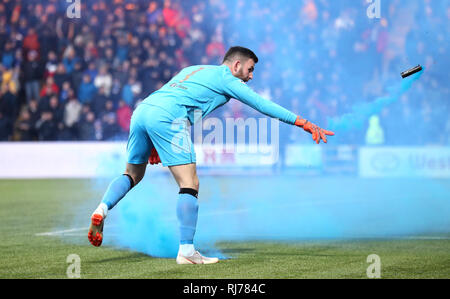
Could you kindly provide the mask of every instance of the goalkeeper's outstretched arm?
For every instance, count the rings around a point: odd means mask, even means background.
[[[250,88],[242,81],[238,80],[234,80],[225,85],[224,92],[231,97],[232,97],[251,107],[267,116],[278,119],[286,123],[298,126],[302,128],[309,133],[311,133],[314,141],[319,144],[322,139],[325,143],[327,142],[326,135],[333,136],[334,132],[323,129],[314,124],[279,105],[260,96]]]

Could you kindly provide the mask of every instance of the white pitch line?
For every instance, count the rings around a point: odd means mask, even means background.
[[[72,233],[76,232],[85,231],[87,232],[89,228],[90,227],[83,227],[81,228],[75,228],[63,230],[49,232],[37,233],[36,232],[35,236],[48,236],[67,235],[77,235]],[[110,228],[115,226],[117,225],[109,225],[104,227],[106,228],[104,229]]]
[[[450,237],[436,236],[408,236],[386,237],[369,237],[365,236],[363,237],[352,237],[351,239],[367,238],[372,239],[387,239],[420,240],[450,240]],[[88,227],[83,228],[76,228],[70,229],[51,232],[39,233],[35,234],[35,236],[57,236],[61,235],[68,236],[84,236],[86,232],[80,233],[82,231],[87,231]],[[253,235],[248,237],[256,238],[260,237],[263,238],[267,238],[271,236],[260,234],[262,235]],[[227,236],[234,235],[238,236],[241,235],[237,233],[235,234],[229,234],[228,232]],[[117,234],[109,233],[108,236],[117,236]],[[276,236],[273,238],[280,238],[280,235]],[[112,226],[107,227],[114,227],[114,225],[110,225]],[[288,238],[288,236],[285,237]]]
[[[66,235],[70,235],[70,233],[81,231],[86,231],[90,228],[88,227],[85,227],[81,228],[77,228],[62,230],[49,232],[37,233],[36,232],[35,236],[49,236]],[[229,214],[237,214],[247,212],[251,210],[252,209],[238,209],[240,210],[235,210],[221,211],[206,213],[202,213],[201,216],[213,216]],[[168,217],[164,220],[169,221],[177,221],[176,217]],[[115,225],[111,225],[107,227],[112,227]]]
[[[40,233],[36,233],[35,236],[52,236],[57,235],[70,233],[84,230],[88,230],[90,228],[86,227],[82,227],[84,228],[76,228],[64,230],[49,232]]]
[[[67,233],[61,234],[61,236],[68,237],[82,237],[87,236],[87,233],[75,232],[71,232],[73,233]],[[108,237],[114,236],[113,237],[119,236],[118,234],[112,233],[108,233]],[[56,234],[54,235],[42,235],[45,236],[59,236]]]

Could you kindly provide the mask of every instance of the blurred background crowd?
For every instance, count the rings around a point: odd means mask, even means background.
[[[362,127],[336,139],[338,144],[450,145],[449,67],[450,5],[446,0],[381,1],[381,18],[369,18],[366,11],[369,4],[364,0],[327,1],[323,0],[282,1],[224,0],[187,1],[175,0],[81,0],[80,18],[68,16],[72,3],[62,0],[1,0],[0,5],[0,140],[22,141],[41,140],[127,140],[131,113],[141,100],[160,87],[183,67],[195,64],[220,64],[227,49],[235,44],[252,48],[260,59],[250,86],[263,96],[324,127],[329,119],[350,112],[354,105],[372,101],[389,94],[389,88],[399,84],[401,72],[418,64],[425,66],[425,72],[410,91],[402,95],[398,101],[385,108]],[[216,117],[263,117],[259,113],[234,100],[211,114]],[[310,138],[296,128],[281,125],[282,140],[291,143],[310,143]],[[375,124],[382,133],[370,141],[369,127]]]

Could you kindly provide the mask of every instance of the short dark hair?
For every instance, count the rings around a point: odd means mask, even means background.
[[[232,46],[227,52],[224,57],[223,62],[229,61],[230,62],[237,58],[237,56],[240,56],[249,59],[253,59],[256,64],[258,62],[258,58],[255,54],[254,52],[247,48],[239,46]]]

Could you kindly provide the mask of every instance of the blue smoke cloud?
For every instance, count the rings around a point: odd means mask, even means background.
[[[228,257],[215,247],[218,241],[248,241],[265,240],[286,242],[309,239],[384,238],[415,235],[434,232],[445,233],[450,232],[450,203],[448,199],[448,181],[427,179],[420,179],[420,184],[415,180],[408,179],[403,180],[343,178],[302,178],[286,175],[246,177],[224,176],[215,177],[207,176],[200,176],[201,186],[199,201],[199,216],[195,244],[198,249],[208,254],[224,258]],[[175,212],[178,189],[173,179],[168,176],[148,174],[108,215],[105,231],[105,244],[140,252],[156,257],[172,258],[176,256],[178,248],[178,225]]]
[[[336,133],[364,128],[370,116],[378,114],[385,108],[391,105],[399,100],[401,96],[410,90],[414,82],[418,80],[422,75],[425,69],[402,80],[400,84],[395,85],[387,89],[389,94],[388,96],[378,98],[372,102],[362,103],[358,103],[353,106],[350,112],[338,117],[328,119],[328,128]]]

